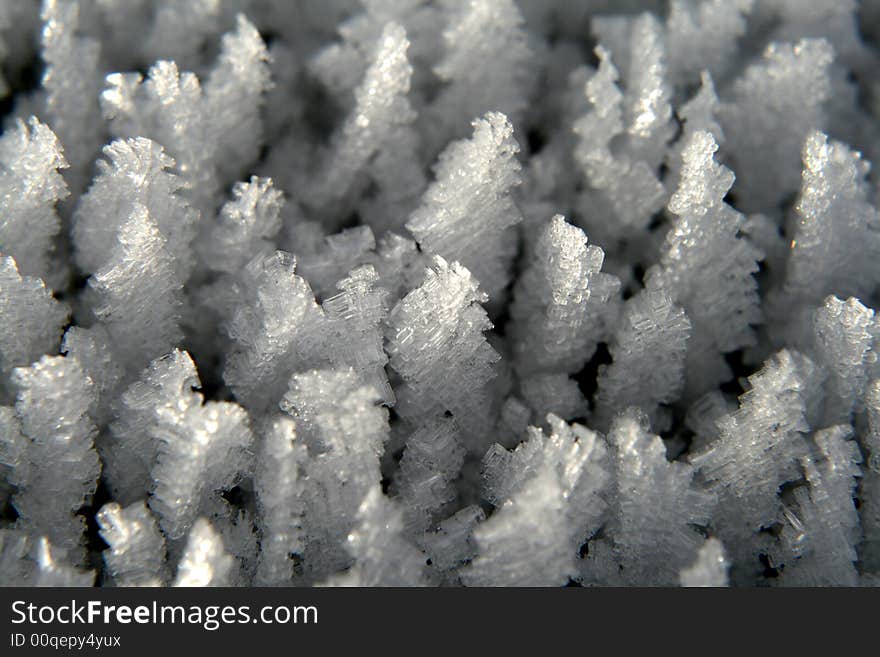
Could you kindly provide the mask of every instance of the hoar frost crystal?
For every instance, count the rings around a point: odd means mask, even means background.
[[[361,0],[305,1],[0,0],[0,585],[55,586],[855,586],[880,584],[880,296],[880,191],[870,162],[880,159],[880,55],[873,3],[797,0],[578,0]]]

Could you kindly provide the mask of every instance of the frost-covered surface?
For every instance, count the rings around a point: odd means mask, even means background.
[[[0,5],[0,585],[59,586],[562,586],[859,586],[880,582],[880,187],[871,163],[880,160],[880,26],[869,2],[792,0],[322,0],[46,0]]]

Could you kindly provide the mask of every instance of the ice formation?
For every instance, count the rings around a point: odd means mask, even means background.
[[[45,0],[0,5],[0,585],[55,586],[871,586],[880,581],[880,259],[880,194],[871,162],[880,158],[878,11],[850,0],[581,0],[307,0]]]

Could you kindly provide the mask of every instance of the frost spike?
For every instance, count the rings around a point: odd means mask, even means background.
[[[693,485],[695,469],[689,464],[667,461],[665,446],[659,436],[650,434],[644,415],[630,410],[615,419],[607,439],[612,448],[615,493],[612,504],[608,532],[613,541],[615,555],[622,567],[622,578],[631,583],[672,586],[678,582],[679,572],[696,558],[701,541],[693,525],[706,525],[711,517],[713,499]]]
[[[706,540],[697,553],[696,561],[690,566],[680,571],[680,583],[682,587],[725,587],[729,585],[728,570],[730,565],[721,542],[715,537]]]
[[[487,383],[495,376],[493,365],[500,358],[482,334],[493,327],[480,303],[486,301],[486,295],[478,290],[477,283],[468,270],[457,262],[450,264],[436,255],[422,285],[409,293],[396,305],[389,315],[386,350],[389,355],[389,364],[403,379],[396,409],[402,416],[416,422],[451,411],[463,432],[481,438],[484,434],[488,401]],[[478,452],[486,448],[479,445]]]
[[[691,329],[691,323],[683,310],[677,306],[664,290],[645,290],[626,303],[609,349],[613,362],[599,373],[596,401],[595,421],[599,427],[608,427],[615,415],[631,406],[637,406],[647,413],[653,426],[660,426],[661,406],[676,401],[684,388],[684,369]]]
[[[102,133],[97,99],[100,91],[99,78],[93,74],[99,70],[100,44],[95,39],[79,36],[79,22],[80,3],[75,0],[44,0],[41,15],[44,24],[41,37],[42,57],[46,65],[41,84],[46,91],[45,105],[48,122],[64,145],[66,156],[72,167],[72,187],[76,192],[84,187],[87,168],[101,141]]]
[[[676,216],[674,226],[667,234],[659,262],[646,275],[646,288],[662,290],[684,309],[693,327],[687,358],[687,397],[692,399],[731,377],[731,373],[723,357],[727,353],[756,344],[756,340],[752,326],[762,320],[757,283],[755,278],[762,255],[741,235],[746,219],[723,200],[734,181],[733,173],[714,159],[718,146],[711,133],[698,131],[693,133],[683,152],[683,165],[679,187],[669,200],[668,210]]]
[[[229,586],[233,584],[234,557],[227,552],[222,538],[207,519],[199,518],[193,525],[189,533],[185,549],[178,568],[174,586],[179,587],[208,587]]]
[[[53,298],[51,292],[40,279],[29,276],[20,276],[15,259],[0,255],[0,374],[4,377],[16,367],[29,365],[42,355],[56,351],[69,310]]]
[[[89,284],[96,294],[98,301],[93,311],[96,318],[104,324],[110,335],[114,350],[128,368],[138,370],[154,358],[169,351],[182,339],[180,322],[182,282],[179,278],[174,257],[147,207],[135,202],[127,220],[119,229],[117,245],[109,261],[89,279]]]
[[[204,86],[205,116],[210,123],[211,137],[217,140],[218,148],[215,156],[221,179],[235,178],[257,159],[262,138],[262,123],[260,111],[265,94],[272,86],[269,67],[270,58],[266,46],[257,30],[243,14],[237,14],[235,31],[223,35],[221,42],[221,52]]]
[[[84,375],[76,359],[59,356],[45,356],[31,366],[14,370],[12,378],[19,390],[15,408],[21,423],[21,432],[27,439],[12,474],[12,482],[18,487],[12,501],[19,515],[18,525],[33,534],[47,537],[56,546],[78,561],[84,541],[85,518],[76,514],[96,491],[100,465],[93,441],[98,431],[87,414],[95,399],[91,380]]]
[[[498,300],[501,292],[510,280],[513,260],[517,247],[517,236],[512,227],[522,221],[522,216],[512,197],[512,189],[521,183],[521,166],[515,156],[521,148],[513,135],[513,126],[504,114],[489,111],[484,117],[473,120],[473,137],[451,143],[441,154],[435,167],[435,180],[424,193],[420,207],[412,214],[406,226],[425,252],[441,256],[450,262],[457,261],[470,270],[493,302]]]
[[[555,215],[540,234],[530,265],[518,279],[514,291],[514,300],[510,311],[513,322],[510,332],[518,370],[523,373],[546,371],[573,373],[579,371],[591,357],[599,341],[604,338],[611,317],[617,309],[616,299],[621,283],[616,277],[600,272],[605,255],[599,247],[587,244],[587,236],[579,229],[567,223],[562,215]]]
[[[810,130],[824,127],[825,117],[824,105],[831,95],[829,70],[835,54],[831,46],[825,39],[804,39],[795,44],[773,43],[765,50],[762,60],[750,66],[733,84],[730,100],[722,104],[720,115],[732,161],[739,175],[737,194],[745,211],[774,211],[785,196],[797,191],[799,181],[796,168],[791,165],[796,162],[804,140]]]
[[[32,115],[26,123],[18,118],[0,139],[0,250],[6,255],[14,258],[23,274],[40,276],[45,279],[52,273],[49,261],[54,246],[53,242],[61,227],[61,221],[56,210],[57,203],[67,198],[70,192],[59,170],[68,167],[60,141],[48,126]]]
[[[172,540],[182,538],[191,527],[197,516],[212,503],[220,491],[230,488],[238,475],[248,466],[248,452],[252,439],[247,413],[236,404],[229,402],[211,402],[201,405],[201,395],[195,395],[197,403],[164,406],[155,410],[156,419],[150,430],[152,438],[159,443],[157,459],[152,469],[151,475],[154,483],[150,506],[159,518],[160,525],[168,538]]]
[[[303,513],[305,508],[303,473],[307,456],[305,444],[297,437],[295,423],[290,419],[279,415],[271,421],[264,433],[255,472],[255,481],[261,533],[261,549],[255,581],[256,585],[269,586],[290,585],[294,576],[294,562],[291,555],[302,556],[304,549]]]
[[[110,546],[104,552],[104,561],[115,585],[121,587],[163,586],[164,582],[165,541],[159,530],[156,520],[143,501],[124,508],[115,502],[106,504],[99,510],[96,516],[102,539]]]

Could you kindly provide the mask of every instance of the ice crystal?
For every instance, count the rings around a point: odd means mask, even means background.
[[[540,234],[532,264],[518,279],[511,308],[513,349],[518,369],[525,374],[540,371],[577,372],[592,355],[599,341],[605,338],[616,309],[616,296],[621,283],[615,277],[601,272],[604,254],[600,248],[590,245],[583,231],[567,223],[561,215],[555,215]]]
[[[855,547],[860,538],[859,519],[853,500],[857,479],[862,474],[859,465],[861,456],[848,427],[839,425],[817,432],[814,437],[817,455],[803,457],[803,465],[809,486],[794,489],[794,506],[786,508],[782,539],[793,560],[785,566],[784,577],[787,584],[806,586],[835,585],[858,585],[858,575],[854,565],[858,558]]]
[[[409,126],[416,117],[408,100],[412,70],[406,55],[409,45],[404,28],[395,23],[388,23],[379,37],[371,65],[366,71],[362,82],[355,91],[355,107],[335,137],[323,174],[317,184],[312,205],[339,211],[338,207],[351,193],[364,175],[379,187],[380,206],[383,212],[394,212],[388,201],[400,202],[405,208],[414,193],[418,194],[423,181],[417,174],[416,153],[418,146],[416,135]],[[399,225],[402,220],[384,217],[384,227]],[[406,177],[411,177],[410,185],[406,185]]]
[[[390,365],[402,378],[404,383],[398,395],[397,413],[416,422],[449,412],[455,417],[464,431],[478,430],[486,413],[485,405],[488,400],[487,384],[494,376],[493,364],[500,358],[482,334],[493,327],[480,303],[486,301],[486,295],[478,290],[477,283],[469,271],[457,262],[450,264],[438,255],[427,270],[424,283],[401,300],[390,313],[387,350]]]
[[[745,210],[772,209],[788,195],[797,191],[799,181],[795,171],[788,164],[796,158],[809,131],[823,127],[825,118],[824,105],[831,93],[828,68],[834,56],[833,47],[824,39],[806,39],[795,44],[775,43],[768,46],[761,61],[750,66],[733,85],[731,99],[720,107],[722,123],[730,145],[731,158],[738,175],[737,193],[742,196]]]
[[[805,434],[809,429],[806,418],[807,409],[813,400],[818,374],[816,365],[800,353],[783,350],[767,361],[759,372],[749,377],[749,389],[741,396],[738,410],[717,420],[719,436],[701,453],[691,459],[719,497],[719,506],[715,521],[715,528],[734,558],[738,560],[754,558],[749,536],[763,527],[769,527],[781,518],[781,503],[778,493],[781,484],[798,479],[799,460],[807,454]]]
[[[470,566],[461,573],[464,583],[471,586],[485,585],[524,586],[560,586],[575,574],[576,551],[572,549],[569,534],[571,530],[564,512],[565,500],[559,476],[550,466],[545,465],[513,496],[507,499],[493,515],[474,530],[477,554]]]
[[[607,427],[616,411],[636,405],[649,415],[652,426],[656,426],[661,415],[661,405],[676,401],[682,392],[684,385],[685,361],[692,325],[684,311],[662,290],[645,290],[625,305],[609,348],[613,362],[599,373],[596,401],[596,420],[599,426]]]
[[[666,35],[669,52],[669,62],[670,76],[675,83],[680,84],[691,81],[703,71],[708,71],[712,76],[721,79],[728,73],[737,45],[737,40],[746,33],[746,19],[756,0],[671,0]]]
[[[498,506],[516,497],[545,466],[556,473],[563,498],[562,512],[569,520],[570,532],[567,536],[571,553],[576,553],[581,545],[598,529],[607,507],[604,495],[609,478],[607,462],[607,450],[604,440],[594,432],[578,424],[569,425],[553,414],[546,417],[550,429],[549,434],[535,427],[528,428],[528,440],[511,453],[496,444],[489,449],[483,459],[484,498]]]
[[[139,370],[155,357],[167,352],[181,340],[180,318],[183,282],[175,265],[176,261],[167,240],[162,234],[148,207],[136,202],[131,205],[124,222],[118,230],[116,243],[111,251],[109,260],[92,275],[88,282],[96,297],[93,314],[107,329],[113,350],[127,367]]]
[[[687,356],[687,385],[691,394],[700,393],[730,378],[731,373],[723,358],[724,354],[752,345],[756,342],[752,326],[761,320],[757,283],[754,277],[761,255],[741,233],[746,219],[723,201],[735,178],[730,170],[714,161],[717,144],[710,133],[695,131],[684,151],[684,164],[678,189],[671,197],[668,208],[677,218],[665,241],[659,263],[648,272],[645,283],[648,289],[662,290],[684,309],[693,326]]]
[[[8,375],[14,367],[29,365],[43,354],[52,352],[57,348],[68,313],[67,308],[53,298],[51,293],[41,279],[20,274],[15,260],[11,257],[0,256],[0,323],[0,374]]]
[[[12,451],[15,457],[8,464],[12,466],[10,480],[17,490],[11,501],[19,516],[17,526],[37,536],[45,536],[57,547],[72,554],[79,551],[85,539],[85,517],[76,514],[95,492],[101,465],[93,444],[97,430],[88,413],[93,400],[92,383],[74,358],[45,356],[31,366],[14,370],[12,379],[19,389],[14,409],[20,423],[20,437]]]
[[[860,155],[842,143],[831,140],[821,132],[810,132],[803,145],[803,168],[801,192],[796,208],[799,218],[791,244],[785,279],[785,292],[787,296],[808,302],[820,303],[828,294],[869,298],[880,279],[880,271],[873,257],[878,245],[880,221],[876,208],[869,202],[870,188],[866,180],[870,165]]]
[[[150,435],[158,444],[156,460],[152,468],[153,489],[149,504],[159,517],[160,526],[170,539],[179,539],[189,530],[199,513],[204,510],[221,491],[231,488],[242,471],[248,470],[249,450],[252,440],[247,413],[239,405],[229,402],[209,402],[202,404],[202,394],[188,392],[189,403],[180,402],[155,409]]]
[[[379,459],[388,438],[388,411],[376,404],[380,401],[378,390],[364,384],[352,369],[346,371],[318,370],[292,376],[290,387],[282,402],[282,408],[293,415],[311,457],[305,465],[304,561],[308,564],[307,576],[319,580],[349,565],[352,558],[346,547],[346,538],[356,523],[358,510],[368,492],[381,482]],[[321,491],[335,491],[328,495]]]
[[[667,460],[665,447],[659,436],[651,435],[645,417],[635,412],[627,412],[615,419],[608,436],[612,457],[615,493],[610,515],[609,534],[613,537],[614,555],[619,562],[624,580],[633,583],[639,582],[670,586],[677,583],[680,571],[694,561],[702,541],[693,525],[707,525],[712,513],[712,497],[694,487],[693,480],[695,470],[691,465]],[[652,554],[650,561],[641,555]]]
[[[279,414],[264,432],[261,449],[257,456],[256,477],[256,489],[261,510],[261,552],[255,582],[262,585],[282,585],[291,583],[294,573],[294,556],[301,558],[304,547],[303,515],[305,502],[303,495],[305,484],[303,480],[307,453],[302,439],[297,436],[294,421]]]
[[[493,110],[506,114],[514,125],[518,125],[527,107],[534,82],[534,55],[529,45],[519,8],[512,0],[447,0],[449,19],[443,34],[445,55],[433,69],[438,77],[446,83],[435,102],[433,109],[438,118],[441,134],[447,138],[460,137],[468,121]],[[481,66],[474,66],[477,61],[485,63]]]
[[[471,271],[491,300],[495,300],[510,280],[513,258],[516,252],[516,234],[511,228],[521,221],[521,215],[511,195],[512,189],[521,182],[519,174],[521,167],[515,156],[521,150],[513,134],[513,126],[504,114],[491,112],[473,122],[473,135],[471,139],[452,142],[440,156],[435,171],[435,180],[426,190],[420,206],[412,215],[406,225],[424,251],[460,263]]]
[[[173,171],[176,162],[165,153],[161,145],[143,137],[114,141],[103,149],[106,160],[97,160],[98,173],[88,191],[81,197],[73,216],[72,236],[76,247],[76,261],[81,270],[88,273],[96,272],[107,263],[117,242],[117,233],[138,204],[142,205],[148,212],[175,258],[175,265],[183,277],[192,266],[190,244],[195,236],[198,215],[179,195],[185,184]]]
[[[646,227],[654,213],[662,208],[666,191],[649,163],[633,158],[629,152],[619,153],[612,149],[612,139],[625,135],[627,129],[624,117],[624,97],[617,85],[619,74],[611,60],[611,53],[600,45],[595,51],[600,63],[598,69],[586,84],[585,93],[592,106],[590,112],[578,119],[572,127],[578,139],[574,151],[575,160],[584,172],[589,188],[588,192],[581,201],[585,223],[590,231],[594,231],[605,239],[614,240],[630,235]],[[645,107],[644,130],[642,134],[650,142],[650,107]]]
[[[354,564],[347,574],[332,582],[338,586],[419,586],[425,583],[424,577],[425,561],[420,552],[403,538],[403,513],[393,502],[383,495],[379,487],[373,487],[365,497],[358,510],[356,525],[347,538],[349,551],[355,560]],[[396,555],[393,561],[386,559],[389,554]]]
[[[205,518],[199,518],[193,526],[187,539],[187,544],[179,565],[173,586],[186,587],[230,586],[233,582],[234,557],[226,551],[222,538]]]
[[[420,426],[407,437],[405,449],[401,460],[399,473],[394,483],[395,494],[404,502],[404,526],[408,534],[417,536],[426,531],[433,522],[435,516],[457,498],[453,481],[458,477],[466,453],[459,441],[453,419],[441,417]]]
[[[74,168],[74,188],[78,191],[87,178],[88,165],[99,146],[103,131],[97,102],[100,85],[99,79],[93,73],[99,70],[100,44],[96,39],[79,35],[80,3],[76,0],[44,0],[41,17],[43,21],[42,38],[42,56],[46,66],[42,82],[45,93],[45,111],[47,121],[64,145],[66,158]]]
[[[61,221],[56,210],[56,204],[68,197],[68,189],[60,171],[68,166],[58,139],[53,131],[34,116],[26,123],[20,120],[0,138],[0,252],[15,259],[22,273],[47,279],[51,272],[49,259],[54,249],[54,240],[61,228]]]
[[[116,503],[108,503],[96,514],[102,537],[109,547],[104,554],[104,559],[115,586],[160,586],[164,584],[165,543],[154,517],[144,502],[138,502],[124,508]]]
[[[237,308],[229,326],[229,334],[235,344],[228,358],[224,372],[224,378],[240,400],[252,410],[265,410],[277,404],[286,390],[290,376],[299,368],[306,369],[317,354],[322,336],[323,311],[317,303],[307,282],[295,274],[296,260],[284,251],[267,256],[259,256],[248,264],[251,282],[245,302]]]
[[[880,158],[878,8],[851,0],[546,0],[233,0],[0,0],[0,585],[200,586],[605,585],[874,585],[880,582],[880,290],[878,188],[870,163]]]
[[[685,587],[722,587],[729,585],[728,574],[729,563],[725,554],[723,546],[717,538],[709,538],[699,550],[696,561],[690,566],[682,570],[680,576],[681,585]]]

